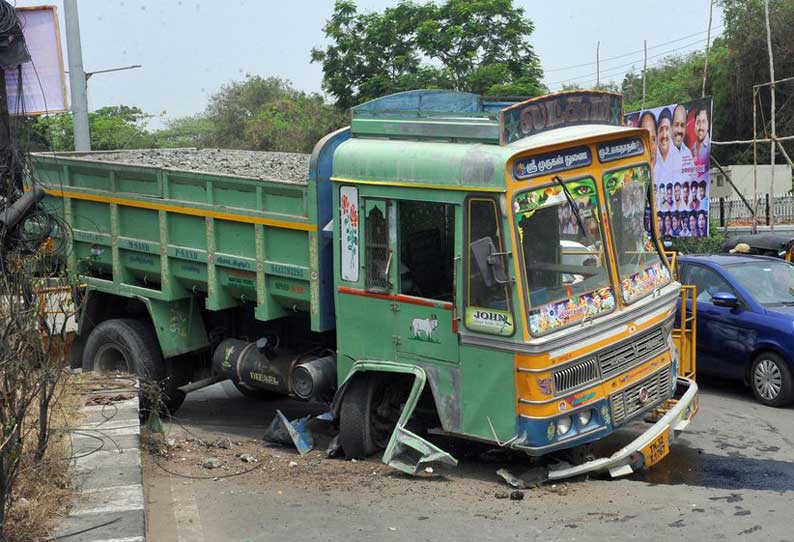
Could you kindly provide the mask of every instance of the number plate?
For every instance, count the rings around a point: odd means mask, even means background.
[[[665,431],[641,450],[644,460],[645,467],[651,467],[663,459],[669,452],[669,434],[670,428],[668,427]]]

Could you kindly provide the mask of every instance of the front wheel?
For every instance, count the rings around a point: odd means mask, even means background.
[[[340,426],[339,441],[347,458],[356,458],[369,456],[386,448],[402,411],[403,403],[408,396],[411,386],[411,381],[398,375],[390,375],[375,373],[365,373],[355,376],[348,385],[343,398],[340,413]]]
[[[788,366],[780,356],[771,352],[764,352],[757,357],[752,366],[750,382],[754,395],[759,402],[767,406],[778,407],[787,405],[794,401],[794,386],[792,382],[792,376]]]

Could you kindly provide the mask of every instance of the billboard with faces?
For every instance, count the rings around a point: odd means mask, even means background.
[[[628,126],[646,128],[650,134],[654,193],[657,207],[656,220],[663,237],[697,237],[709,235],[708,227],[710,194],[709,178],[712,119],[712,101],[711,96],[697,100],[664,106],[626,114],[624,123]]]

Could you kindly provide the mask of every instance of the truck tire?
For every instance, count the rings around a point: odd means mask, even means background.
[[[410,381],[399,376],[367,372],[357,376],[349,383],[342,400],[340,412],[340,427],[339,440],[346,457],[350,459],[370,456],[386,448],[402,410],[402,404],[410,389]]]
[[[84,347],[82,364],[84,371],[92,371],[103,373],[114,371],[124,371],[137,375],[140,379],[158,383],[162,391],[163,405],[172,413],[178,410],[186,395],[178,390],[179,383],[170,378],[166,378],[165,365],[156,335],[151,327],[142,321],[131,319],[111,319],[103,322],[96,326],[89,335]],[[145,413],[151,406],[148,398],[141,393],[141,410]]]

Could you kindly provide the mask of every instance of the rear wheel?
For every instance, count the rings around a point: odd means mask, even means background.
[[[376,373],[364,373],[357,376],[349,383],[342,402],[340,413],[340,429],[339,440],[347,458],[366,457],[386,448],[403,408],[403,401],[407,398],[411,382],[396,375],[387,375]]]
[[[181,384],[173,378],[168,378],[158,340],[154,331],[148,324],[135,319],[111,319],[98,324],[89,335],[84,348],[82,365],[84,371],[94,371],[101,374],[116,371],[121,371],[136,375],[142,380],[145,388],[147,382],[156,383],[161,390],[163,405],[171,412],[176,412],[186,396],[176,388]],[[150,398],[141,393],[141,409],[145,412],[152,406]]]
[[[757,400],[764,405],[776,407],[788,405],[794,401],[794,386],[792,382],[792,376],[788,366],[780,356],[771,352],[764,352],[757,357],[751,369],[750,382],[753,392]]]

